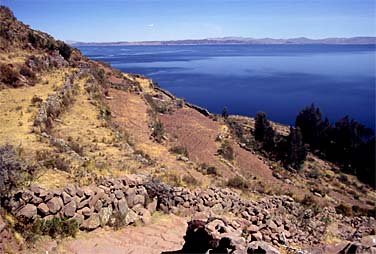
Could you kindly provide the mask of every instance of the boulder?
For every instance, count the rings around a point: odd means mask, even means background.
[[[117,199],[122,199],[124,197],[124,193],[120,190],[116,190],[114,193]]]
[[[156,197],[155,197],[152,202],[150,202],[147,206],[147,208],[152,215],[156,210],[157,208],[157,203],[158,201]]]
[[[62,207],[63,206],[63,202],[61,198],[59,197],[54,197],[48,201],[47,204],[48,207],[50,212],[53,214],[56,214]]]
[[[370,235],[362,237],[361,242],[364,246],[372,247],[376,247],[376,235]]]
[[[109,221],[113,213],[113,211],[112,207],[105,207],[101,208],[101,209],[99,213],[100,223],[102,227],[106,225]]]
[[[65,192],[62,192],[62,196],[64,204],[68,204],[66,203],[71,202],[72,198],[70,195]]]
[[[138,215],[131,209],[130,208],[127,214],[126,213],[125,221],[126,225],[132,224],[138,220]]]
[[[35,205],[31,204],[27,204],[18,212],[18,216],[21,217],[23,217],[29,219],[34,219],[36,217],[37,213],[37,207]]]
[[[70,202],[66,205],[63,207],[62,212],[63,212],[65,216],[69,217],[73,217],[76,211],[77,207],[76,208],[76,203],[73,201]]]
[[[80,226],[80,229],[87,230],[93,230],[97,228],[101,225],[100,217],[99,214],[95,213],[88,218],[89,219],[84,220]]]
[[[47,215],[49,214],[49,210],[48,206],[44,203],[42,203],[37,206],[39,207],[37,207],[39,212],[43,215]]]
[[[119,200],[117,205],[118,209],[119,212],[121,216],[125,216],[128,212],[129,208],[128,210],[128,206],[125,198],[123,198]]]

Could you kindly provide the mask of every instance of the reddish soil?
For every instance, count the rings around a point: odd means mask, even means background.
[[[205,163],[217,167],[224,177],[230,177],[235,175],[237,170],[238,171],[245,176],[258,176],[264,179],[270,180],[274,180],[271,170],[258,158],[253,154],[239,147],[235,142],[231,141],[233,147],[235,152],[235,160],[231,163],[232,165],[223,162],[217,152],[220,146],[220,142],[216,142],[216,138],[221,131],[221,124],[201,114],[196,110],[189,108],[184,108],[178,110],[171,115],[168,114],[160,116],[160,118],[164,125],[166,130],[172,137],[176,137],[178,145],[186,147],[189,153],[189,159],[197,163]]]

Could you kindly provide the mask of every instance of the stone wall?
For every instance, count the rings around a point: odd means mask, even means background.
[[[319,213],[304,207],[287,196],[271,196],[255,201],[243,199],[236,193],[228,189],[212,187],[205,190],[199,188],[194,190],[178,187],[173,187],[138,176],[132,175],[118,179],[102,178],[94,185],[80,187],[71,185],[59,190],[49,190],[36,186],[32,186],[28,189],[17,192],[9,202],[9,209],[16,217],[24,217],[31,220],[38,218],[43,219],[50,219],[54,217],[65,217],[77,219],[82,230],[92,230],[98,227],[107,225],[111,226],[132,224],[138,221],[149,224],[152,214],[157,210],[187,216],[199,216],[207,218],[215,216],[219,217],[235,217],[242,221],[240,229],[248,241],[266,241],[275,245],[286,244],[318,244],[322,242],[329,223],[338,222],[342,228],[337,233],[337,237],[352,241],[360,240],[362,236],[370,234],[376,227],[375,219],[371,217],[345,217],[336,213],[334,208],[324,208]]]

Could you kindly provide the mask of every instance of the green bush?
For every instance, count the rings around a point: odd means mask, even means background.
[[[17,82],[19,79],[19,74],[15,69],[8,65],[2,64],[0,66],[0,81],[8,85],[15,87],[17,86]]]
[[[153,125],[153,129],[152,136],[158,143],[162,143],[163,139],[163,137],[165,134],[165,132],[164,127],[162,122],[158,121]]]
[[[244,190],[249,188],[249,186],[246,180],[240,176],[236,176],[232,178],[230,178],[227,182],[227,186],[230,187]]]
[[[234,150],[228,141],[227,140],[221,144],[221,148],[218,151],[219,154],[223,156],[224,159],[229,160],[233,160],[235,156],[234,154]]]
[[[189,154],[187,148],[182,146],[175,146],[171,148],[170,149],[169,151],[173,153],[182,155],[186,157],[189,157]]]
[[[341,204],[335,207],[337,213],[340,214],[347,216],[352,216],[353,214],[352,207],[348,206],[350,205]]]
[[[33,242],[40,236],[44,235],[48,235],[53,238],[62,237],[75,237],[79,229],[79,225],[77,220],[73,219],[65,218],[56,218],[56,217],[49,220],[43,220],[39,219],[35,220],[32,224],[26,221],[18,221],[15,227],[16,231],[20,232],[22,234],[26,241]]]
[[[201,163],[201,172],[206,175],[218,175],[218,171],[216,167],[207,165],[208,164],[203,163],[202,165]]]

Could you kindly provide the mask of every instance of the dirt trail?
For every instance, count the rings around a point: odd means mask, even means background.
[[[81,254],[138,254],[142,253],[155,254],[159,254],[163,251],[180,250],[184,242],[183,238],[187,226],[186,219],[172,215],[162,215],[151,224],[142,226],[129,226],[116,231],[112,229],[99,229],[86,233],[79,233],[75,239],[66,239],[56,245],[56,241],[45,241],[37,243],[37,249],[33,250],[33,253],[40,254],[44,254],[48,252],[50,254],[66,254],[70,253]]]

